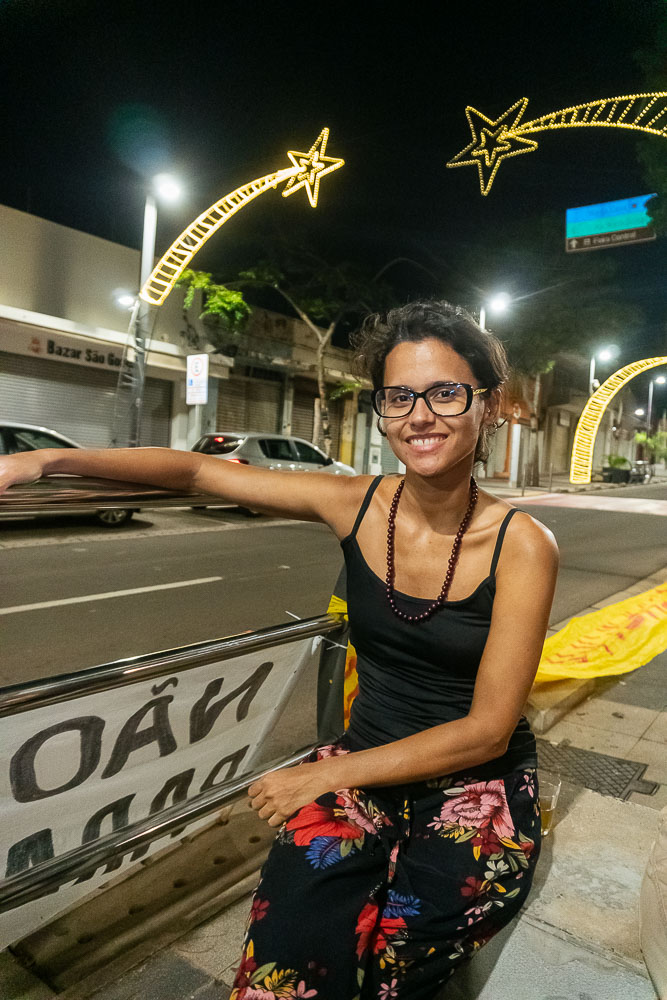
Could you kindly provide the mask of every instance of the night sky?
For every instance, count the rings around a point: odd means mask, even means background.
[[[469,260],[518,222],[550,211],[563,216],[566,208],[648,193],[636,159],[637,137],[623,130],[574,129],[539,135],[537,152],[503,162],[489,197],[481,197],[475,168],[446,169],[445,163],[471,140],[463,109],[469,103],[493,119],[524,95],[530,99],[525,118],[591,100],[649,89],[635,52],[652,43],[659,18],[667,16],[665,0],[573,0],[503,3],[484,14],[483,6],[449,2],[394,5],[374,2],[302,3],[220,2],[214,5],[85,0],[0,0],[1,126],[0,202],[120,243],[139,247],[145,179],[160,169],[180,174],[187,186],[187,198],[176,208],[160,209],[159,252],[204,208],[238,185],[287,165],[286,149],[307,150],[325,124],[331,129],[328,153],[346,158],[346,166],[322,181],[319,208],[311,210],[302,192],[287,200],[270,192],[228,224],[201,260],[220,274],[239,265],[262,234],[305,233],[327,257],[364,259],[376,267],[404,255],[452,276],[452,286],[471,308],[492,288],[493,277],[475,275]],[[664,241],[600,251],[620,263],[616,292],[646,311],[641,349],[664,350],[667,303],[667,253]],[[514,275],[513,294],[531,294],[538,277],[530,273]],[[463,254],[468,273],[458,273]]]

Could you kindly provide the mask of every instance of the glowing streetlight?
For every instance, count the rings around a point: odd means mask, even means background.
[[[589,378],[589,397],[593,394],[599,386],[599,382],[596,386],[595,371],[596,359],[606,362],[614,359],[618,356],[619,350],[615,345],[610,345],[600,350],[595,354],[593,354],[590,361]]]
[[[182,193],[182,186],[174,176],[166,173],[162,173],[155,176],[153,180],[153,188],[160,199],[169,202],[174,202],[178,201]]]
[[[114,300],[119,307],[126,309],[131,309],[134,305],[136,301],[136,295],[133,294],[123,289],[117,289],[114,293]]]
[[[642,417],[644,416],[646,411],[642,408],[638,408],[634,410],[634,415],[638,417]]]
[[[505,292],[500,292],[493,296],[488,302],[489,311],[496,313],[500,313],[505,312],[511,303],[511,296]],[[483,304],[480,308],[480,315],[479,322],[480,326],[484,331],[486,328],[486,308]]]

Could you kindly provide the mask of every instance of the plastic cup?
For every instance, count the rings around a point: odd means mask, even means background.
[[[543,775],[538,773],[539,793],[539,804],[541,816],[541,833],[543,838],[547,836],[552,829],[556,807],[561,787],[561,778],[557,775],[549,774]]]

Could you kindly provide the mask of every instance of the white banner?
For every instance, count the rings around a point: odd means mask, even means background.
[[[9,877],[139,820],[252,769],[264,737],[280,713],[303,667],[310,662],[320,639],[305,639],[201,667],[16,714],[2,719],[0,729],[0,876]],[[0,950],[25,936],[131,864],[168,843],[165,839],[79,883],[70,884],[32,903],[0,915]]]
[[[205,354],[187,355],[186,392],[186,405],[202,405],[207,403],[208,395],[209,356]]]

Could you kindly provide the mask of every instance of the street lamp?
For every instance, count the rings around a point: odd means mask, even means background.
[[[593,394],[600,385],[595,386],[595,376],[596,358],[601,361],[610,361],[617,357],[619,352],[615,345],[611,345],[602,349],[592,356],[590,360],[589,379],[589,397]]]
[[[634,415],[638,417],[642,417],[644,416],[646,411],[642,408],[638,408],[634,410]]]
[[[653,403],[653,388],[655,383],[663,385],[667,380],[664,376],[659,376],[655,379],[650,381],[648,395],[647,418],[647,434],[651,434],[652,415]]]
[[[150,305],[138,297],[134,304],[134,309],[131,325],[134,329],[134,366],[131,390],[131,400],[129,430],[129,447],[136,447],[140,446],[143,396],[147,347],[150,337],[149,323]],[[177,180],[169,174],[160,174],[153,178],[151,189],[146,193],[140,265],[140,290],[152,273],[154,265],[157,222],[157,198],[171,202],[176,201],[181,193],[181,187]]]
[[[503,291],[493,296],[488,303],[489,311],[497,313],[502,313],[508,308],[511,302],[511,296]],[[486,330],[486,309],[483,304],[480,308],[479,323],[482,330]]]

